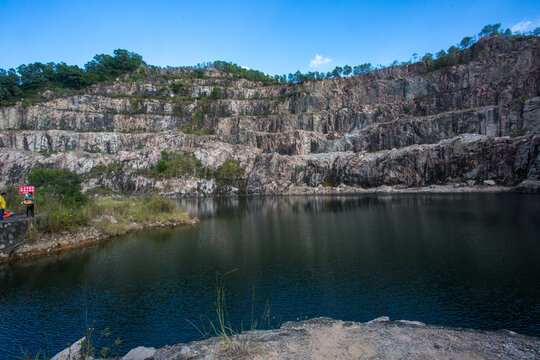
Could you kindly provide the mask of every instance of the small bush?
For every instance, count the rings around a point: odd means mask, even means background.
[[[168,152],[166,150],[162,150],[161,153],[162,160],[169,161],[170,159]]]
[[[109,196],[116,193],[114,190],[107,186],[103,184],[101,184],[98,186],[90,189],[85,192],[87,196]]]
[[[157,162],[156,169],[157,172],[162,173],[166,171],[169,167],[169,165],[168,161],[162,159]]]
[[[179,128],[186,134],[201,135],[215,135],[215,130],[212,128],[205,128],[199,129],[193,128],[189,126],[184,126]]]
[[[90,218],[88,211],[83,210],[84,206],[75,207],[71,206],[67,206],[57,200],[41,194],[38,192],[35,203],[37,211],[48,216],[39,223],[38,228],[39,232],[50,233],[58,232],[85,225],[89,222]]]
[[[216,179],[223,180],[236,180],[242,178],[244,174],[244,168],[238,165],[238,161],[232,158],[229,158],[216,170],[215,175]]]
[[[528,128],[521,128],[517,129],[513,129],[510,134],[511,137],[513,138],[525,135],[529,130]]]
[[[66,170],[55,169],[36,168],[26,176],[29,183],[39,189],[39,195],[50,196],[57,199],[64,205],[77,207],[85,204],[88,199],[81,191],[81,185],[82,179],[75,173]]]
[[[173,83],[171,84],[170,85],[171,89],[175,94],[179,94],[181,89],[183,88],[183,84],[179,83]]]
[[[174,153],[168,153],[165,151],[161,152],[162,159],[158,161],[155,168],[151,170],[139,170],[138,173],[147,176],[164,179],[178,177],[188,174],[196,176],[201,176],[205,173],[205,169],[200,161],[195,157],[193,153],[184,152],[176,154]]]
[[[216,99],[221,99],[223,97],[222,92],[220,88],[216,86],[214,86],[212,92],[210,96],[210,98],[215,100]]]
[[[124,171],[124,167],[123,164],[111,164],[107,165],[103,164],[101,164],[92,168],[86,176],[89,178],[98,178],[104,175],[106,175],[109,177],[116,175]]]
[[[147,202],[147,208],[148,212],[152,214],[171,213],[177,210],[178,208],[175,202],[169,199],[158,197],[152,197]]]

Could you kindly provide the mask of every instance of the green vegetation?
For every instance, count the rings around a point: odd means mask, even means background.
[[[169,80],[178,79],[191,79],[202,78],[200,79],[208,78],[203,69],[209,68],[213,68],[229,74],[232,76],[224,76],[220,77],[216,76],[212,76],[213,79],[221,78],[222,79],[245,79],[250,81],[259,82],[265,85],[269,85],[276,84],[278,81],[274,78],[261,72],[262,71],[253,70],[240,66],[231,62],[221,61],[210,62],[200,63],[194,66],[191,66],[192,71],[186,73],[175,75],[162,75]],[[146,66],[146,72],[150,74],[155,73],[157,68],[150,66]],[[137,78],[141,77],[139,74]]]
[[[146,174],[156,178],[170,178],[179,177],[184,175],[203,176],[204,174],[204,168],[201,162],[195,157],[193,153],[182,152],[180,153],[169,153],[164,150],[161,153],[162,158],[157,163],[155,169],[151,170],[141,170]]]
[[[188,216],[177,208],[176,203],[171,200],[157,197],[138,199],[127,199],[119,200],[108,198],[93,200],[81,192],[81,178],[77,174],[64,170],[37,168],[27,175],[28,182],[36,186],[36,210],[43,214],[47,214],[47,218],[41,221],[37,229],[39,233],[54,233],[79,227],[94,226],[106,234],[113,235],[121,234],[128,230],[131,222],[135,222],[143,225],[158,221],[166,220],[189,221]]]
[[[226,180],[230,181],[237,180],[243,177],[245,168],[240,167],[238,161],[232,158],[228,158],[222,165],[218,167],[214,174],[214,177],[219,180]]]
[[[82,210],[90,220],[87,224],[90,224],[105,234],[112,235],[118,235],[126,233],[130,227],[130,223],[134,223],[145,225],[160,221],[166,221],[173,220],[187,223],[189,220],[188,214],[179,210],[177,204],[172,200],[159,197],[149,197],[151,198],[131,199],[123,199],[103,198],[96,200]]]
[[[288,100],[288,99],[304,95],[308,95],[310,94],[310,90],[308,89],[299,89],[301,90],[297,90],[283,93],[277,96],[277,101],[282,102]]]
[[[100,359],[120,359],[120,348],[124,340],[118,336],[111,346],[102,346],[98,353],[96,346],[96,342],[102,343],[111,336],[111,330],[107,327],[99,332],[99,337],[96,338],[94,324],[88,324],[88,319],[86,322],[86,331],[80,345],[79,353],[73,353],[68,356],[72,359],[82,359],[80,360],[94,359],[95,356],[99,356]],[[43,353],[38,353],[33,355],[25,352],[21,346],[22,360],[50,360],[51,356],[47,352]],[[70,347],[74,344],[68,343],[66,347]]]
[[[223,98],[223,96],[222,92],[220,88],[216,86],[214,86],[212,92],[209,98],[214,100]]]
[[[203,100],[199,106],[199,110],[192,115],[188,123],[184,125],[179,127],[183,132],[187,134],[206,135],[214,135],[216,131],[212,128],[208,128],[204,126],[204,117],[208,114],[209,110],[208,100]],[[181,109],[177,110],[181,112]]]
[[[86,191],[85,194],[89,196],[96,196],[94,197],[102,196],[100,197],[115,195],[119,195],[121,194],[117,192],[111,188],[103,184],[101,184],[98,186],[93,188]]]
[[[343,67],[337,66],[331,71],[326,73],[322,72],[309,72],[304,74],[299,71],[293,73],[289,73],[288,76],[282,75],[283,76],[276,75],[275,78],[281,82],[304,83],[302,82],[310,81],[327,79],[338,78],[343,76],[356,75],[367,73],[373,70],[374,68],[371,63],[367,63],[359,65],[353,67],[346,65]]]
[[[421,61],[428,63],[428,67],[429,71],[469,62],[472,58],[472,54],[470,47],[476,43],[477,39],[485,37],[502,36],[506,38],[519,38],[527,35],[536,36],[540,36],[540,27],[528,33],[523,34],[519,33],[513,34],[510,29],[501,29],[501,23],[485,25],[477,36],[467,36],[462,39],[460,43],[449,47],[448,50],[439,50],[434,57],[432,53],[427,53],[422,57]],[[481,53],[481,57],[486,58],[490,56],[489,49],[484,49]]]
[[[225,285],[225,277],[238,269],[234,269],[220,276],[216,273],[216,297],[214,305],[215,309],[215,318],[213,321],[209,316],[206,321],[202,320],[199,326],[188,320],[187,321],[200,333],[203,338],[213,337],[217,337],[223,346],[223,351],[219,354],[225,358],[245,358],[258,352],[257,345],[251,332],[260,328],[268,328],[272,327],[270,323],[270,310],[267,304],[259,320],[254,317],[254,288],[253,291],[251,310],[251,318],[249,328],[245,329],[242,322],[239,329],[235,328],[230,321],[227,308],[227,293]]]
[[[54,199],[54,202],[60,205],[70,207],[78,207],[87,203],[88,199],[81,191],[81,186],[82,180],[79,175],[65,170],[55,169],[36,168],[27,175],[27,181],[38,189],[40,195],[46,194],[49,199]]]
[[[215,130],[212,128],[204,128],[198,129],[200,128],[194,128],[188,125],[189,126],[181,126],[180,128],[185,134],[202,135],[215,135]]]
[[[123,172],[124,168],[123,164],[113,163],[115,164],[104,165],[106,164],[101,164],[96,166],[91,169],[87,176],[90,178],[97,178],[104,175],[107,175],[107,177],[111,177],[119,174]]]
[[[225,345],[227,354],[236,358],[241,357],[245,357],[256,350],[251,334],[246,334],[243,328],[239,331],[234,329],[229,320],[226,304],[226,290],[224,282],[224,278],[229,273],[225,273],[221,278],[217,278],[215,311],[216,311],[216,321],[210,321],[210,326],[215,336],[219,338]],[[249,331],[257,329],[257,321],[254,322],[252,316],[252,323]],[[269,314],[266,311],[265,315]]]
[[[7,207],[10,213],[16,214],[20,213],[24,213],[26,206],[21,203],[22,199],[21,194],[20,196],[18,187],[13,186],[9,186],[6,190],[7,195],[4,197],[6,201]]]
[[[211,65],[211,67],[224,72],[232,74],[236,78],[240,78],[250,80],[250,81],[261,82],[266,85],[277,83],[276,79],[263,73],[264,72],[249,69],[242,67],[230,62],[220,61],[214,61]]]
[[[520,128],[518,129],[513,129],[510,134],[511,137],[513,138],[521,136],[526,135],[529,130],[528,128]]]
[[[185,82],[174,82],[169,85],[171,89],[174,93],[178,95],[189,96],[189,92],[188,90],[189,88],[194,86],[193,84]]]
[[[294,83],[359,75],[384,67],[383,65],[373,66],[369,63],[353,66],[337,66],[330,72],[309,72],[305,74],[299,71],[285,75],[270,76],[260,71],[249,69],[230,62],[219,61],[197,64],[190,72],[174,75],[163,75],[158,71],[158,67],[145,65],[141,56],[123,49],[116,49],[113,56],[105,54],[98,54],[81,69],[75,65],[49,63],[45,64],[38,62],[24,65],[8,70],[0,69],[0,106],[9,106],[22,99],[24,106],[47,99],[40,94],[43,90],[51,90],[59,94],[74,94],[93,83],[113,81],[122,75],[132,73],[123,80],[136,81],[150,76],[159,76],[169,80],[207,78],[204,69],[213,68],[231,75],[212,78],[235,79],[244,79],[264,85],[270,85],[289,82]],[[514,33],[509,29],[501,29],[501,23],[485,25],[477,35],[464,37],[458,44],[450,46],[447,50],[440,50],[434,54],[429,52],[422,56],[414,53],[409,61],[401,62],[395,61],[389,66],[404,66],[419,61],[427,62],[429,71],[468,62],[473,58],[471,48],[479,38],[498,36],[509,38],[520,38],[524,36],[540,36],[540,27],[526,33]],[[187,88],[194,85],[175,81],[169,85],[174,93],[183,97],[189,97]],[[209,99],[222,99],[222,90],[215,86]],[[490,55],[487,49],[481,56],[486,57]],[[135,114],[142,110],[134,106]],[[250,83],[244,86],[251,87]]]
[[[93,358],[97,355],[104,359],[108,358],[109,352],[112,350],[111,347],[105,346],[102,347],[98,354],[96,352],[96,348],[93,342],[94,332],[95,332],[94,325],[88,326],[87,322],[87,329],[85,334],[84,339],[81,343],[80,355],[81,359],[89,359]],[[120,347],[123,341],[120,337],[117,337],[113,344],[115,350],[115,354],[114,358],[119,359],[120,357],[119,353]],[[100,335],[97,341],[100,341],[106,338],[110,338],[111,333],[108,327],[99,332]]]
[[[215,170],[205,166],[197,159],[193,153],[184,152],[178,153],[169,153],[164,150],[161,153],[161,158],[157,163],[155,168],[150,170],[138,170],[139,174],[160,179],[167,179],[189,175],[209,179],[214,178],[217,180],[225,182],[232,182],[242,179],[245,169],[239,165],[238,161],[232,158],[227,159],[224,163]]]
[[[81,69],[76,65],[67,65],[63,62],[58,64],[52,63],[45,64],[38,62],[20,66],[16,69],[0,70],[0,106],[6,106],[11,105],[24,98],[26,106],[41,99],[38,92],[45,90],[50,90],[58,92],[77,90],[99,82],[110,81],[123,74],[132,72],[143,64],[142,56],[123,49],[116,49],[113,56],[105,54],[98,54],[89,62],[85,64],[85,69]]]
[[[434,55],[428,52],[421,57],[415,53],[409,61],[399,63],[396,59],[389,67],[409,65],[418,61],[422,61],[427,63],[430,71],[458,64],[465,63],[471,60],[472,54],[469,48],[476,43],[477,36],[468,36],[463,38],[459,44],[450,46],[448,50],[440,50]],[[342,67],[336,66],[333,70],[326,73],[312,72],[304,74],[299,71],[285,75],[274,75],[275,80],[282,83],[288,82],[299,83],[310,81],[337,78],[347,76],[364,74],[376,69],[384,68],[386,66],[380,65],[374,67],[369,63],[355,66],[346,65]],[[510,29],[501,29],[501,24],[490,24],[483,27],[477,38],[496,36],[502,36],[508,38],[519,38],[525,36],[540,36],[540,27],[527,33],[519,33],[513,34]],[[483,56],[488,56],[488,53]]]

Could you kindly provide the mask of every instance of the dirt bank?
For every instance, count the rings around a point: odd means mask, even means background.
[[[76,229],[55,234],[42,234],[36,235],[36,238],[23,242],[13,251],[9,257],[0,258],[0,264],[12,261],[35,258],[44,256],[90,245],[105,241],[114,237],[132,233],[146,231],[154,229],[169,228],[186,225],[194,225],[199,223],[199,219],[195,219],[185,220],[180,220],[166,219],[142,225],[135,222],[130,222],[125,229],[118,233],[113,234],[101,231],[91,226]]]

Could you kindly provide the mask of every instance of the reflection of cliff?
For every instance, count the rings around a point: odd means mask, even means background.
[[[0,186],[18,184],[30,168],[38,165],[69,169],[84,175],[87,189],[99,186],[121,191],[146,191],[151,189],[161,193],[189,196],[294,193],[300,188],[351,186],[372,188],[381,186],[414,187],[451,183],[481,184],[487,180],[512,187],[526,179],[538,180],[540,169],[539,157],[540,103],[540,42],[538,36],[512,40],[495,37],[483,39],[471,48],[472,59],[469,63],[432,71],[422,62],[402,67],[392,67],[353,77],[295,84],[264,86],[208,69],[203,78],[192,78],[173,69],[132,81],[128,79],[111,84],[97,85],[78,95],[50,100],[29,106],[18,105],[0,109],[0,178]],[[209,170],[215,170],[229,158],[235,158],[245,170],[241,181],[215,181],[199,177],[188,171],[173,178],[155,178],[140,170],[154,168],[162,150],[193,153]],[[214,88],[220,88],[222,97],[218,99],[210,96]],[[182,128],[197,133],[217,133],[213,135],[184,134]]]
[[[420,196],[416,195],[397,194],[391,195],[376,195],[372,194],[359,196],[301,196],[279,197],[227,198],[213,199],[209,198],[187,199],[180,199],[178,204],[192,215],[202,219],[215,217],[242,216],[255,215],[259,213],[265,214],[269,211],[278,211],[284,214],[299,215],[303,214],[312,215],[322,214],[326,212],[333,213],[351,212],[360,209],[368,210],[382,209],[390,211],[393,209],[428,206],[441,201],[440,195],[431,195],[425,194]],[[457,194],[444,196],[449,200],[465,200],[466,196]],[[474,199],[482,199],[482,195],[476,195]],[[475,207],[474,202],[470,205]]]
[[[540,201],[537,197],[502,194],[394,195],[383,196],[339,197],[262,197],[214,199],[181,199],[182,205],[201,218],[201,226],[132,235],[89,248],[36,260],[30,263],[16,263],[0,267],[0,298],[6,304],[3,309],[7,316],[17,316],[21,323],[63,329],[60,346],[66,338],[82,332],[84,315],[80,310],[89,305],[88,317],[98,320],[97,328],[110,326],[133,347],[151,341],[155,346],[193,340],[200,335],[185,319],[198,323],[199,317],[214,313],[216,275],[239,269],[226,277],[231,322],[246,324],[253,302],[256,314],[263,314],[266,302],[277,321],[293,320],[299,317],[325,315],[348,319],[371,319],[380,314],[452,326],[497,329],[507,328],[536,336],[539,332],[533,315],[537,307],[540,275],[538,234],[540,221]],[[16,346],[13,336],[5,341]]]

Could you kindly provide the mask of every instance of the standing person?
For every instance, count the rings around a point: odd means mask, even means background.
[[[34,200],[35,200],[34,196],[32,192],[28,192],[25,196],[24,201],[25,206],[26,204],[26,214],[27,218],[30,217],[29,215],[30,213],[32,218],[34,218]]]
[[[0,221],[4,220],[3,219],[4,213],[5,215],[6,203],[4,197],[4,196],[8,194],[6,192],[2,192],[0,195]]]

